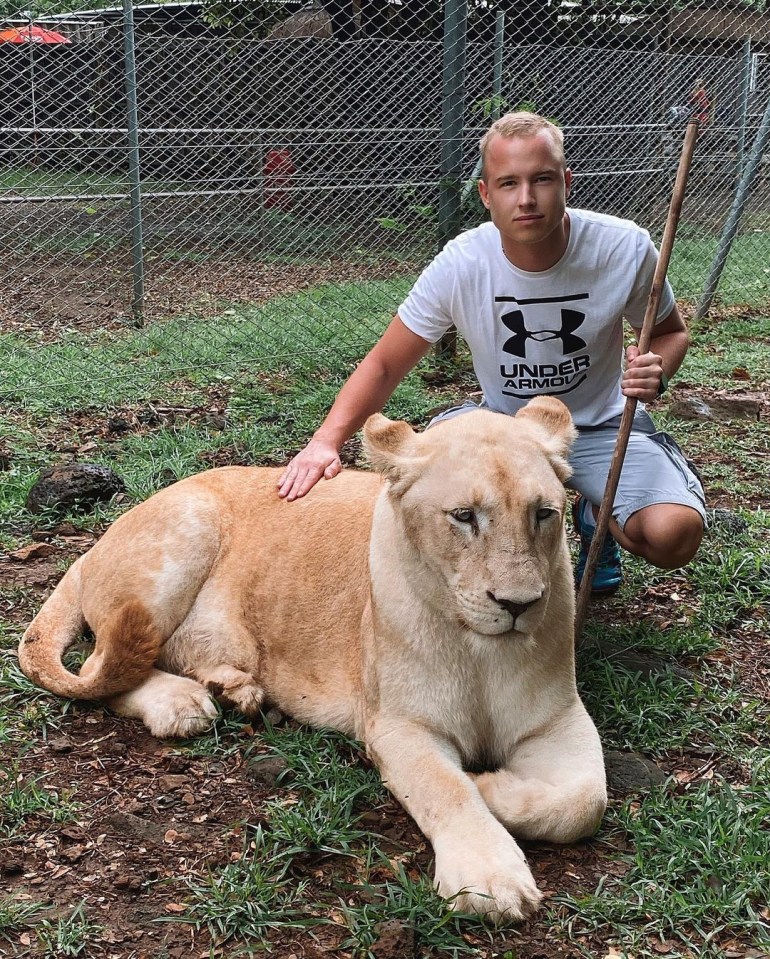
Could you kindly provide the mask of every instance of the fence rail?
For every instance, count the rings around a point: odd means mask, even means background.
[[[338,287],[337,306],[345,320],[330,341],[292,345],[323,357],[374,336],[403,291],[381,292],[392,278],[407,283],[449,231],[478,222],[485,213],[475,198],[478,138],[498,111],[524,105],[554,118],[562,125],[574,178],[573,203],[637,220],[660,237],[686,119],[700,109],[703,122],[671,271],[678,295],[695,303],[713,279],[716,254],[723,260],[715,290],[716,302],[770,306],[770,158],[760,148],[770,87],[770,28],[754,18],[755,40],[723,13],[697,23],[697,35],[684,33],[686,17],[654,24],[633,14],[591,20],[568,5],[548,4],[548,17],[534,0],[511,13],[472,7],[466,33],[457,19],[451,41],[440,34],[445,7],[381,4],[379,20],[366,2],[360,19],[342,21],[319,6],[278,5],[273,19],[212,23],[212,8],[199,4],[141,5],[127,10],[73,11],[33,23],[62,35],[56,43],[0,43],[0,244],[0,336],[11,359],[22,357],[30,339],[111,334],[116,357],[136,324],[162,325],[202,316],[211,328],[234,304],[253,326],[253,343],[265,355],[280,356],[286,342],[253,306],[298,290]],[[63,351],[48,370],[66,383],[117,374],[72,363]],[[0,366],[0,395],[20,401],[36,388],[9,363]],[[742,174],[752,162],[757,169],[736,210]],[[220,363],[204,337],[196,363]],[[135,67],[135,122],[129,100]],[[363,309],[366,288],[376,307]]]

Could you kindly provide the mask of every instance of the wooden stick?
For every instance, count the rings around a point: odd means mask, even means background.
[[[640,354],[648,352],[658,311],[683,202],[688,177],[698,132],[698,120],[692,119],[688,123],[659,254],[638,343]],[[637,405],[637,398],[627,396],[622,416],[604,494],[596,522],[596,528],[588,554],[576,605],[575,632],[576,641],[580,641],[598,557],[608,530],[611,513]]]

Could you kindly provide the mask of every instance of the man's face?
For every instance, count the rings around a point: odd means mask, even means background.
[[[561,237],[567,196],[571,180],[571,171],[565,167],[556,144],[545,130],[533,136],[523,137],[503,137],[497,134],[489,144],[485,158],[484,177],[479,183],[480,196],[505,242],[529,246],[541,244],[545,246]]]

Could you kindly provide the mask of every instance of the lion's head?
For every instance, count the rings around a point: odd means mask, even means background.
[[[375,582],[388,583],[400,594],[392,577],[407,575],[423,601],[473,633],[489,636],[532,634],[543,623],[555,576],[570,604],[572,595],[564,525],[566,498],[564,483],[570,473],[567,456],[576,432],[566,406],[554,397],[535,398],[514,417],[479,409],[447,420],[418,435],[406,424],[375,415],[367,421],[363,438],[370,462],[386,477],[386,486],[375,517],[372,540],[372,570]]]

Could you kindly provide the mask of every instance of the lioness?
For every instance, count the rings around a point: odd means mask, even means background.
[[[293,504],[280,500],[275,489],[279,470],[239,467],[213,469],[165,489],[121,517],[95,546],[72,566],[23,636],[18,655],[27,676],[60,696],[105,700],[116,712],[142,719],[155,736],[188,736],[202,731],[216,714],[210,695],[253,716],[267,700],[303,722],[334,727],[363,740],[387,785],[434,845],[436,886],[460,908],[519,920],[536,908],[540,895],[514,835],[566,843],[594,832],[607,805],[603,761],[598,735],[576,692],[573,647],[573,586],[564,526],[567,455],[575,431],[566,407],[554,398],[537,398],[514,417],[478,410],[417,435],[406,423],[372,415],[363,431],[368,457],[380,474],[347,471]],[[62,666],[61,655],[88,626],[95,635],[95,649],[76,676]]]

